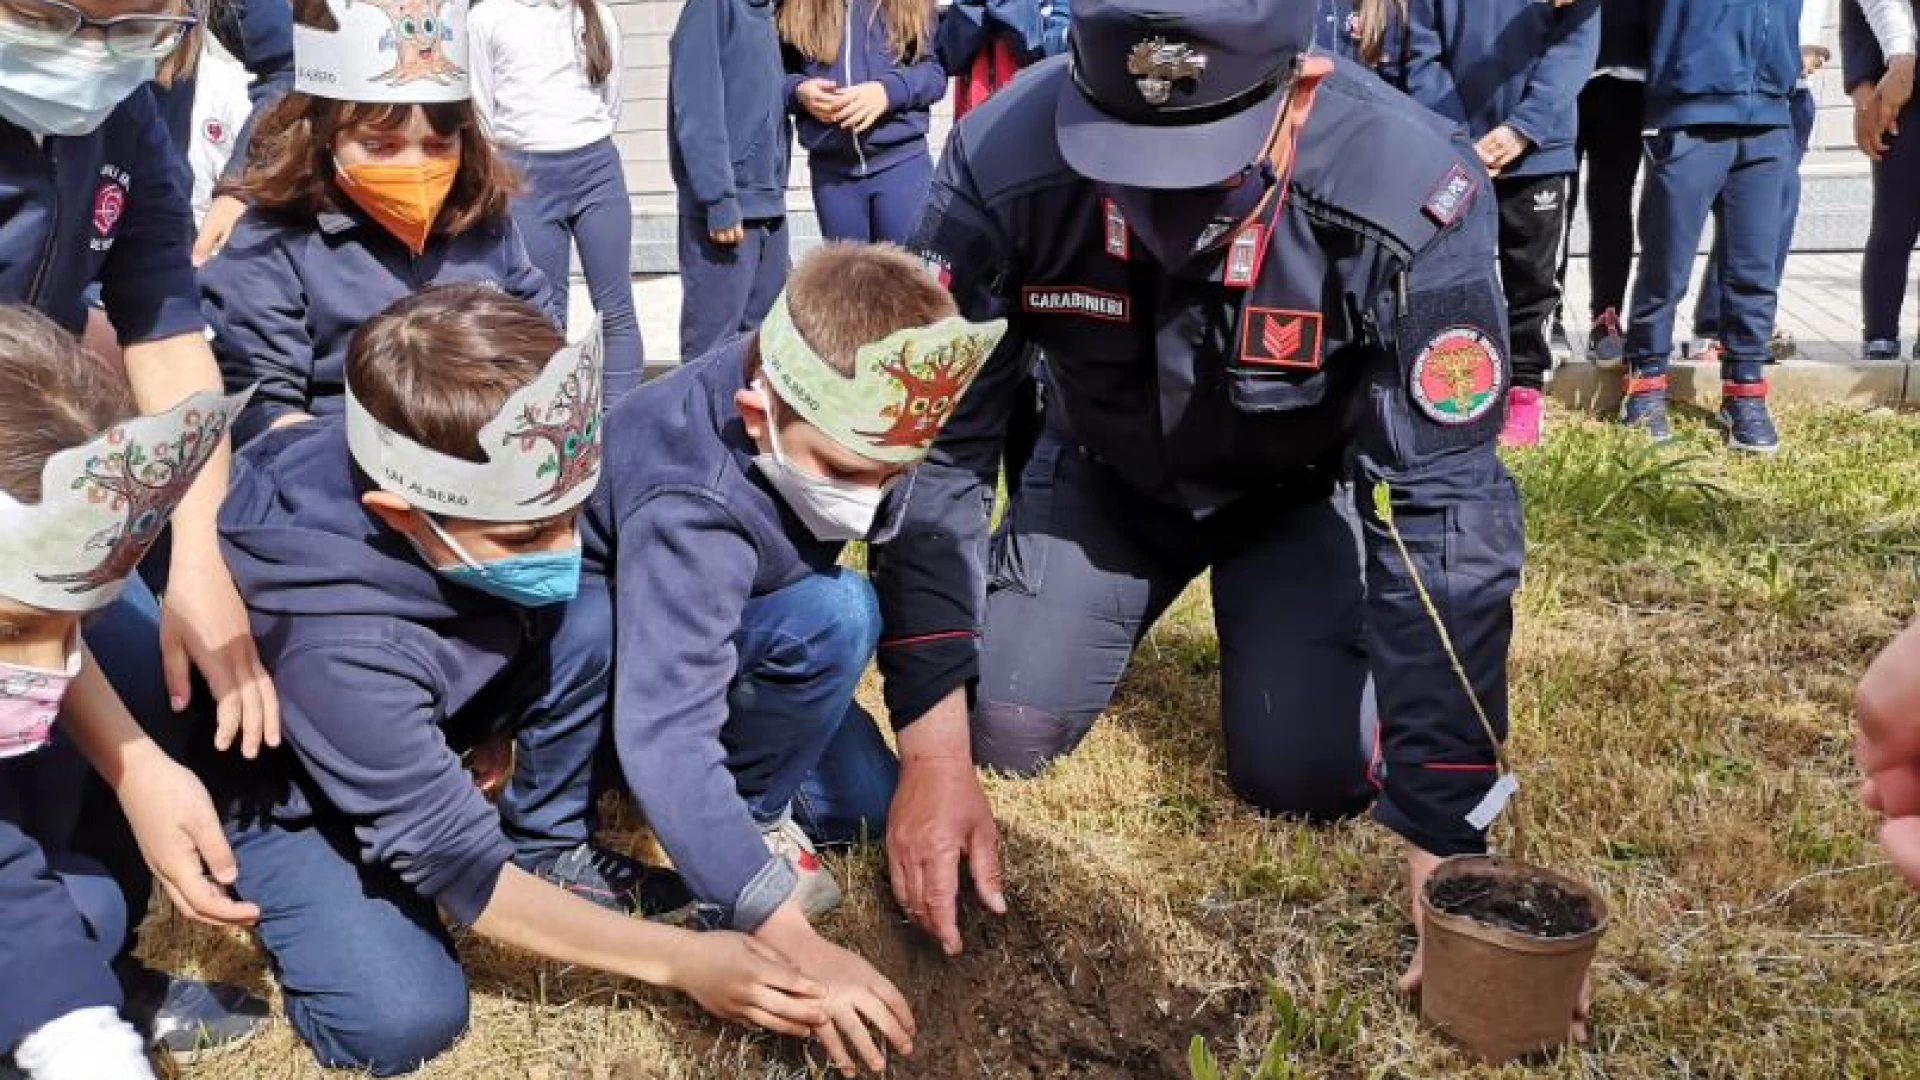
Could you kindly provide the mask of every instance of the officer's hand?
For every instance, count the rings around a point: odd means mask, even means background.
[[[831,116],[836,100],[838,89],[837,84],[827,79],[816,78],[803,81],[795,90],[797,101],[809,114],[822,123],[833,123]]]
[[[1411,913],[1417,936],[1417,945],[1408,967],[1398,982],[1400,992],[1410,996],[1419,994],[1423,983],[1425,930],[1421,914],[1419,898],[1432,874],[1441,862],[1440,858],[1406,842],[1403,847],[1407,864]],[[1584,1043],[1588,1036],[1587,1022],[1592,996],[1592,983],[1590,971],[1583,984],[1572,1019],[1571,1036],[1576,1043]]]
[[[938,940],[947,956],[958,955],[964,947],[958,921],[959,863],[965,857],[981,904],[997,915],[1006,913],[996,822],[974,769],[968,743],[968,716],[964,691],[957,691],[900,734],[901,775],[889,813],[886,847],[894,898],[917,926]]]
[[[857,133],[862,133],[873,127],[888,111],[889,105],[885,89],[879,82],[866,82],[839,92],[829,117],[829,121]]]
[[[710,239],[716,244],[729,247],[739,245],[744,239],[744,225],[737,224],[729,227],[710,231]]]
[[[245,201],[229,195],[219,195],[212,200],[202,222],[191,252],[191,262],[196,267],[203,266],[222,250],[230,238],[236,224],[247,208]]]
[[[1531,145],[1528,139],[1510,126],[1503,124],[1490,131],[1476,143],[1476,151],[1490,174],[1497,177],[1504,169],[1524,154]]]

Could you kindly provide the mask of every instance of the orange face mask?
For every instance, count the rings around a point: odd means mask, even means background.
[[[447,200],[461,164],[457,158],[433,159],[417,164],[382,164],[364,163],[348,166],[335,162],[336,181],[344,194],[418,256],[422,253],[439,213]]]

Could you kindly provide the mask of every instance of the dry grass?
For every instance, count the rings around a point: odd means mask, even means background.
[[[1847,705],[1855,673],[1914,612],[1920,593],[1920,418],[1821,409],[1788,417],[1789,450],[1773,461],[1731,460],[1698,428],[1658,455],[1601,424],[1564,420],[1547,448],[1515,462],[1529,496],[1530,566],[1513,663],[1516,742],[1530,857],[1599,881],[1617,914],[1599,961],[1594,1044],[1540,1066],[1488,1075],[1631,1078],[1920,1077],[1920,907],[1879,864],[1868,819],[1852,804]],[[1392,842],[1367,823],[1321,831],[1259,820],[1231,801],[1222,783],[1213,688],[1218,656],[1199,589],[1152,635],[1113,711],[1078,755],[1037,783],[995,783],[1019,917],[1006,926],[969,925],[972,958],[951,966],[902,936],[871,853],[835,860],[851,902],[825,929],[848,944],[867,943],[918,1004],[929,1049],[896,1076],[936,1078],[1179,1076],[1188,1038],[1204,1032],[1223,1060],[1255,1062],[1277,1029],[1298,1078],[1480,1076],[1424,1030],[1390,987],[1411,946]],[[469,941],[476,1020],[463,1044],[421,1075],[433,1078],[783,1078],[815,1075],[800,1050],[721,1029],[675,1001],[585,973],[560,971]],[[214,938],[169,919],[152,940],[162,960],[266,987],[263,961],[246,943]],[[245,1050],[185,1072],[193,1080],[318,1076],[283,1022]]]

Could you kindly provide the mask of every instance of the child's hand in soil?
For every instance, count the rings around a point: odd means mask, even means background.
[[[789,900],[755,934],[780,950],[806,975],[824,985],[827,1020],[812,1031],[842,1075],[855,1076],[862,1065],[877,1075],[887,1068],[886,1052],[874,1041],[869,1025],[898,1053],[910,1056],[915,1023],[910,1008],[897,988],[861,957],[818,936],[796,905]]]
[[[1420,992],[1424,974],[1424,928],[1419,899],[1441,859],[1411,844],[1404,844],[1410,889],[1411,916],[1416,930],[1417,940],[1416,948],[1408,967],[1399,980],[1398,988],[1403,995],[1414,996]],[[1590,970],[1583,983],[1572,1020],[1571,1037],[1575,1043],[1586,1043],[1588,1036],[1587,1022],[1593,991]]]
[[[667,984],[687,994],[709,1012],[721,1018],[796,1037],[805,1037],[827,1021],[826,988],[804,974],[791,962],[769,946],[746,935],[729,932],[686,935],[688,941],[677,957]]]

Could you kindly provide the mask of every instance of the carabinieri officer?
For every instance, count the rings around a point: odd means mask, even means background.
[[[1509,376],[1491,190],[1470,146],[1435,118],[1349,63],[1312,55],[1313,0],[1090,0],[1073,5],[1070,58],[1039,67],[965,118],[949,143],[914,243],[971,319],[1009,318],[1013,331],[957,410],[920,475],[903,534],[876,552],[875,576],[888,634],[879,651],[904,763],[887,839],[895,892],[915,921],[957,952],[957,866],[964,853],[986,906],[1003,911],[994,824],[972,764],[1029,774],[1074,748],[1106,706],[1137,642],[1197,575],[1212,573],[1228,778],[1241,796],[1266,811],[1332,819],[1365,810],[1402,836],[1417,881],[1439,856],[1484,850],[1481,806],[1495,782],[1495,751],[1418,595],[1412,568],[1430,593],[1480,702],[1504,739],[1512,593],[1519,583],[1524,543],[1515,486],[1494,453]],[[995,542],[988,526],[1012,387],[1026,343],[1046,354],[1047,426]],[[1412,569],[1372,506],[1384,484]]]

